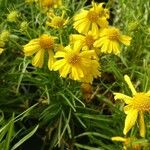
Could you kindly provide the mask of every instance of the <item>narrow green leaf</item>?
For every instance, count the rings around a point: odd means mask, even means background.
[[[34,134],[37,130],[39,126],[38,124],[32,131],[25,136],[11,148],[11,150],[15,150],[17,148],[22,144]]]
[[[62,93],[61,96],[67,101],[68,105],[70,105],[72,109],[76,112],[76,109],[75,108],[68,99],[69,98],[65,97]]]
[[[11,122],[10,120],[9,124],[8,132],[6,138],[5,148],[3,149],[8,150],[9,150],[11,138],[13,135],[14,119],[14,112],[11,119]]]

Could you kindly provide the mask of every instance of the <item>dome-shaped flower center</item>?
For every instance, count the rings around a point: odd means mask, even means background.
[[[133,98],[133,100],[132,105],[134,109],[136,109],[140,111],[150,111],[150,95],[149,95],[146,93],[137,93]]]
[[[68,62],[73,65],[74,65],[80,62],[81,59],[79,55],[75,54],[74,54],[70,56],[69,55]]]
[[[89,35],[88,34],[85,38],[86,45],[90,48],[94,45],[92,44],[96,41],[93,39],[93,36]]]
[[[92,22],[96,22],[98,20],[99,16],[99,14],[97,12],[93,11],[89,11],[87,15],[87,18]]]
[[[118,29],[109,29],[108,34],[108,38],[111,40],[118,40],[120,35],[120,34]]]
[[[39,45],[40,43],[41,48],[46,49],[50,49],[54,47],[54,40],[51,36],[47,35],[45,35],[45,34],[41,36],[39,40]]]
[[[63,27],[64,23],[64,19],[60,17],[56,17],[54,18],[53,18],[52,22],[53,26],[59,27]]]

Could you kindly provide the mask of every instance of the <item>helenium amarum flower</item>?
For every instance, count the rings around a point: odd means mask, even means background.
[[[86,50],[82,51],[82,46],[81,44],[76,42],[73,46],[71,45],[66,46],[63,51],[57,51],[54,57],[59,60],[54,63],[52,67],[54,71],[55,71],[59,70],[60,76],[65,78],[68,77],[74,80],[83,81],[89,83],[91,83],[93,80],[95,78],[99,76],[100,76],[99,67],[99,63],[96,59],[92,59],[96,57],[95,55],[95,51],[93,50]]]
[[[124,107],[124,111],[127,115],[125,120],[125,124],[123,132],[126,135],[129,131],[135,124],[137,120],[138,119],[139,119],[138,124],[139,122],[139,129],[140,135],[141,137],[145,137],[146,129],[145,130],[144,116],[144,112],[149,111],[150,111],[150,91],[146,92],[137,92],[134,87],[132,83],[131,82],[130,78],[126,75],[125,74],[124,78],[126,82],[131,90],[132,94],[132,97],[125,95],[121,93],[114,93],[115,97],[114,96],[115,100],[120,99],[124,101],[127,105]]]
[[[48,68],[51,70],[52,65],[55,60],[53,56],[54,56],[54,52],[53,51],[55,47],[55,39],[57,38],[46,34],[41,35],[39,38],[37,38],[32,40],[27,44],[25,45],[23,50],[26,57],[27,56],[31,56],[35,54],[34,58],[32,60],[32,64],[33,66],[41,68],[43,66],[44,62],[44,57],[45,53],[48,53],[49,56],[48,61]]]
[[[63,11],[61,16],[55,15],[54,12],[51,12],[47,13],[48,18],[49,18],[47,22],[46,20],[46,25],[50,27],[59,29],[64,27],[68,22],[69,18],[66,19],[64,18],[65,12]]]
[[[131,37],[124,35],[121,34],[119,29],[118,29],[114,27],[111,27],[107,28],[100,30],[99,34],[99,38],[95,41],[94,46],[101,49],[99,50],[104,53],[113,53],[117,55],[120,54],[120,44],[122,43],[127,46],[129,46],[131,41]]]
[[[91,31],[87,32],[89,33],[83,34],[71,34],[70,37],[70,42],[72,43],[76,42],[80,42],[82,45],[84,50],[93,49],[97,49],[93,47],[95,46],[93,46],[94,43],[98,38],[97,34],[95,34]]]
[[[91,10],[88,10],[82,9],[79,13],[74,16],[74,23],[73,25],[76,30],[80,33],[86,33],[90,30],[92,30],[92,32],[97,33],[98,33],[99,29],[100,28],[104,28],[108,26],[108,22],[107,20],[109,17],[109,13],[108,9],[104,8],[103,7],[103,3],[100,3],[98,4],[94,2],[92,2],[92,8],[89,9]]]

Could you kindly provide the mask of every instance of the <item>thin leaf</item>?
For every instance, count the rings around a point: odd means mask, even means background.
[[[15,150],[17,148],[22,144],[34,134],[37,130],[39,126],[38,124],[32,131],[25,136],[18,142],[13,146],[11,150]]]

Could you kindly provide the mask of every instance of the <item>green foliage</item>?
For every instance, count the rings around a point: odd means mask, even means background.
[[[75,32],[72,26],[72,18],[74,14],[79,12],[80,8],[87,7],[86,2],[82,0],[80,2],[73,0],[64,0],[66,7],[63,8],[67,13],[70,18],[70,24],[65,28],[58,31],[48,29],[45,25],[46,18],[44,14],[36,4],[27,4],[23,1],[17,0],[10,1],[6,0],[0,0],[0,33],[4,30],[10,31],[10,37],[5,43],[5,50],[0,56],[0,150],[10,150],[33,149],[32,144],[36,146],[35,150],[51,150],[55,149],[84,150],[122,150],[122,143],[112,142],[111,137],[116,136],[123,136],[125,114],[123,112],[124,103],[120,102],[115,102],[113,96],[113,92],[121,92],[131,95],[130,91],[125,82],[123,76],[127,74],[132,77],[133,82],[137,88],[137,91],[150,91],[150,37],[150,1],[136,0],[127,0],[113,1],[109,0],[107,7],[111,8],[113,24],[132,37],[132,42],[129,48],[122,47],[122,52],[120,56],[109,55],[102,57],[101,64],[101,68],[102,76],[93,82],[92,98],[88,101],[84,98],[84,94],[81,89],[81,83],[68,79],[60,78],[58,72],[49,71],[47,66],[40,68],[34,68],[31,64],[31,58],[24,57],[22,50],[24,45],[34,38],[36,38],[43,33],[47,33],[59,36],[58,42],[62,42],[66,46],[69,40],[68,37],[70,34]],[[143,144],[145,149],[149,147],[150,135],[150,118],[148,112],[145,117],[147,132],[145,139],[139,139],[135,142]],[[7,14],[14,9],[20,12],[16,22],[7,22]],[[19,29],[22,21],[26,21],[28,25],[25,31]],[[134,128],[129,135],[133,136],[138,132]],[[55,11],[59,14],[59,9]]]

